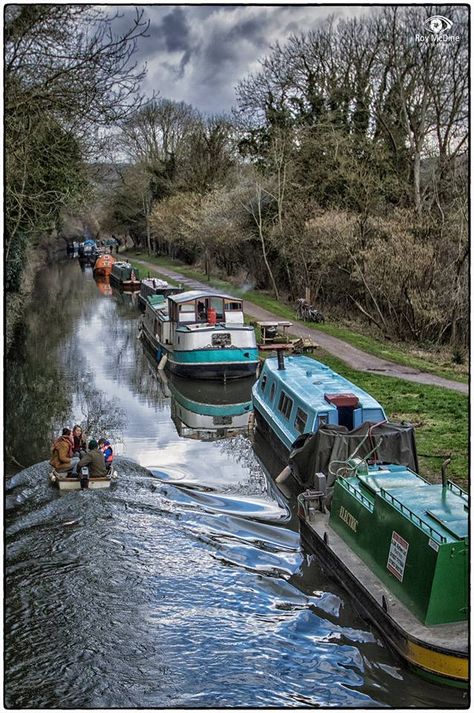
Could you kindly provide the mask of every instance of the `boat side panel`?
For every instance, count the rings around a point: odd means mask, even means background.
[[[394,651],[413,668],[418,672],[439,683],[467,688],[469,679],[469,665],[468,652],[456,649],[456,645],[437,645],[428,641],[423,641],[412,635],[389,616],[381,605],[384,589],[380,588],[379,603],[344,564],[323,538],[322,533],[317,532],[302,519],[299,524],[303,542],[317,557],[327,571],[338,580],[361,609],[381,633]],[[331,541],[331,535],[329,531],[329,544]]]

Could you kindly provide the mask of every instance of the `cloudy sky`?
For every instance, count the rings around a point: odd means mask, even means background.
[[[140,5],[150,21],[149,37],[140,39],[138,60],[147,62],[148,70],[144,88],[147,95],[157,92],[163,97],[189,103],[204,113],[228,112],[235,103],[235,87],[239,80],[259,69],[259,59],[267,55],[272,44],[278,40],[284,43],[289,35],[315,28],[329,15],[346,18],[370,12],[370,8],[357,6],[257,5],[179,5]],[[131,6],[123,6],[118,9],[123,16],[118,25],[128,25],[134,10]]]

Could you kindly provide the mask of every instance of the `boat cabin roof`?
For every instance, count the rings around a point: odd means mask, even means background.
[[[445,487],[439,484],[431,484],[406,467],[399,465],[371,466],[366,474],[360,474],[355,478],[350,479],[351,484],[358,489],[364,488],[394,504],[408,518],[414,518],[437,531],[448,541],[454,541],[468,537],[468,496],[462,489],[449,481]]]
[[[227,294],[210,292],[206,291],[192,290],[169,296],[168,299],[178,304],[209,298],[218,298],[241,303],[241,299]]]
[[[356,396],[365,408],[371,407],[383,410],[378,401],[365,391],[335,372],[324,364],[304,355],[284,356],[285,369],[279,371],[277,358],[271,357],[266,359],[261,378],[267,370],[285,386],[288,391],[303,396],[306,403],[316,410],[326,410],[331,407],[331,402],[337,401],[334,396]]]

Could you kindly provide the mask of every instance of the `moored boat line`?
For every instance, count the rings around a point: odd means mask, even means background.
[[[285,357],[283,366],[281,356],[266,360],[252,393],[257,429],[272,440],[286,466],[276,481],[282,489],[298,495],[301,540],[328,570],[348,591],[396,652],[411,667],[425,677],[443,684],[467,687],[469,664],[468,637],[468,495],[444,477],[442,485],[432,485],[416,473],[417,461],[413,429],[410,424],[389,424],[382,406],[368,394],[321,363],[302,355]]]

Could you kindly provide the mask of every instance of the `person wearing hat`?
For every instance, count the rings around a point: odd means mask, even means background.
[[[97,440],[93,439],[89,441],[88,447],[88,451],[79,461],[77,465],[77,472],[80,473],[81,466],[89,466],[89,478],[100,477],[106,477],[106,466],[104,461],[104,457],[101,451],[98,450],[98,445]]]

